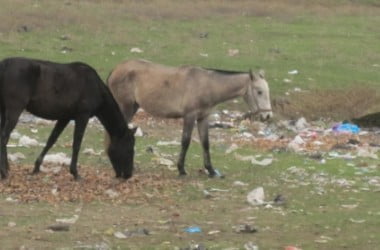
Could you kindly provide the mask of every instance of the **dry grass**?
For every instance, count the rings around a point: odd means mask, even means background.
[[[150,20],[196,20],[211,17],[246,16],[269,16],[286,20],[291,19],[299,14],[334,15],[340,14],[347,15],[378,15],[380,5],[369,0],[364,3],[357,1],[340,1],[324,0],[315,1],[301,0],[278,0],[258,1],[238,0],[232,1],[222,0],[211,0],[207,1],[201,0],[186,1],[164,0],[147,0],[143,1],[129,0],[103,0],[69,1],[53,1],[43,0],[39,1],[27,0],[0,0],[1,7],[0,12],[2,19],[0,23],[0,34],[12,31],[17,31],[23,26],[31,27],[35,29],[49,27],[58,23],[63,26],[81,26],[91,28],[98,27],[99,29],[112,27],[103,27],[111,20],[131,19],[143,21]]]
[[[346,89],[324,90],[314,90],[297,93],[293,93],[285,99],[274,101],[274,108],[277,113],[287,117],[294,118],[302,116],[312,120],[318,119],[322,117],[337,119],[349,119],[363,115],[372,109],[380,101],[374,89],[366,87],[354,87]]]

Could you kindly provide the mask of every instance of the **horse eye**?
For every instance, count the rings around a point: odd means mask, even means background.
[[[262,95],[263,92],[260,90],[259,89],[257,93],[259,94],[257,95]]]

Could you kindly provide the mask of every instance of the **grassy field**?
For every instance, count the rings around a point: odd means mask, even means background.
[[[198,172],[201,167],[201,151],[198,143],[193,142],[187,160],[188,177],[183,180],[177,178],[177,172],[158,165],[155,156],[145,152],[151,146],[158,147],[159,152],[175,161],[179,146],[156,146],[158,141],[179,140],[180,126],[177,122],[144,121],[139,124],[149,135],[137,138],[136,151],[137,174],[131,185],[137,189],[121,201],[98,199],[88,202],[83,199],[55,203],[45,201],[13,202],[8,199],[16,196],[9,193],[0,194],[0,249],[203,249],[189,246],[199,244],[210,249],[244,249],[244,244],[252,242],[262,249],[282,249],[289,244],[304,249],[379,249],[380,215],[379,190],[369,184],[370,179],[380,175],[378,161],[365,158],[352,160],[332,159],[322,164],[303,155],[279,151],[267,151],[251,144],[239,147],[237,153],[244,155],[261,155],[274,157],[274,163],[267,167],[257,167],[225,153],[236,131],[212,130],[212,155],[215,166],[227,175],[227,179],[209,179]],[[325,115],[339,120],[380,110],[380,2],[376,0],[348,1],[319,0],[219,1],[185,1],[163,0],[148,1],[106,0],[81,1],[15,0],[0,0],[0,57],[23,56],[62,62],[83,61],[93,66],[104,80],[116,64],[126,59],[142,58],[169,65],[192,64],[207,67],[235,70],[264,69],[271,87],[273,100],[285,100],[286,109],[275,109],[285,117],[297,117],[301,114],[316,119]],[[59,173],[69,186],[84,187],[91,178],[87,173],[107,172],[103,185],[128,189],[126,184],[115,183],[106,155],[90,156],[82,153],[80,157],[81,171],[85,173],[83,183],[73,183],[66,168]],[[264,187],[268,201],[280,194],[286,197],[286,205],[271,208],[253,207],[246,203],[246,193],[258,186]],[[11,166],[11,176],[30,168],[41,147],[28,148],[9,148],[10,153],[22,152],[27,158]],[[82,149],[92,148],[97,152],[102,150],[103,140],[101,128],[92,125],[87,131]],[[18,131],[44,142],[52,127],[20,123]],[[59,218],[72,218],[76,214],[79,218],[67,232],[50,232],[45,229]],[[71,126],[51,151],[70,153],[72,130]],[[113,234],[126,229],[132,231],[144,228],[151,232],[148,236],[137,233],[126,239],[119,239]],[[42,174],[35,180],[50,191],[58,177]],[[259,233],[237,233],[233,227],[247,224],[257,226]],[[191,234],[183,231],[190,226],[200,226],[202,233]],[[238,49],[238,55],[232,56],[227,52],[231,49]],[[228,103],[221,108],[236,108],[236,104]],[[131,48],[140,48],[143,53],[131,53]],[[236,186],[234,181],[241,181],[248,186]],[[288,75],[290,70],[299,70],[297,75]],[[204,190],[208,190],[212,197],[205,197]],[[33,134],[30,129],[39,129]]]

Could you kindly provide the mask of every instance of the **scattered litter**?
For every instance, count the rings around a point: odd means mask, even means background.
[[[69,218],[56,219],[56,221],[57,223],[72,224],[76,223],[79,218],[79,215],[75,215],[77,214],[73,215],[73,217]]]
[[[180,145],[180,142],[175,140],[171,141],[158,141],[156,145],[159,146],[167,146],[176,145]]]
[[[302,249],[295,246],[287,246],[283,249],[286,250],[302,250]]]
[[[200,53],[198,54],[202,57],[208,57],[208,54],[206,53]]]
[[[293,140],[288,143],[287,148],[295,152],[299,152],[304,150],[303,146],[305,143],[305,142],[302,138],[301,136],[297,135]]]
[[[14,202],[12,203],[18,202],[18,200],[11,197],[8,197],[4,200],[8,202]]]
[[[40,171],[44,173],[55,173],[55,174],[60,172],[62,168],[61,166],[47,165],[48,166],[42,165],[40,167]]]
[[[7,225],[9,226],[7,227],[15,227],[16,225],[16,223],[11,221],[10,222],[9,221]]]
[[[284,78],[283,81],[285,83],[290,83],[293,81],[287,78]]]
[[[159,165],[163,165],[169,167],[173,166],[175,164],[172,160],[160,157],[161,158],[157,158],[157,161]]]
[[[15,152],[17,153],[9,154],[8,155],[8,160],[12,162],[19,162],[20,160],[24,160],[26,158],[25,155],[20,152]]]
[[[220,230],[212,230],[207,233],[209,235],[215,235],[221,232]]]
[[[58,224],[54,224],[47,227],[47,229],[54,231],[69,231],[70,227],[70,225],[66,223],[60,223]]]
[[[241,181],[234,181],[233,184],[233,186],[248,186],[248,184]]]
[[[67,156],[65,153],[61,152],[53,154],[47,154],[44,158],[44,162],[45,164],[48,163],[54,164],[65,165],[67,166],[70,165],[71,161],[71,159],[67,157]]]
[[[295,75],[299,73],[298,70],[292,70],[287,72],[289,73],[287,74],[291,75]]]
[[[255,158],[251,160],[251,163],[254,165],[264,166],[268,166],[268,165],[272,164],[273,160],[273,158],[264,158],[264,159],[260,161],[261,160],[256,160]]]
[[[358,147],[357,156],[359,157],[375,159],[378,159],[378,155],[375,153],[379,150],[373,147],[360,147],[359,149]]]
[[[366,220],[362,219],[356,219],[350,218],[349,220],[354,223],[360,224],[366,222]]]
[[[234,143],[232,144],[231,145],[226,151],[226,154],[229,154],[238,149],[238,145]]]
[[[119,193],[115,191],[112,189],[108,189],[105,191],[105,195],[106,193],[111,199],[116,198],[119,196]]]
[[[259,248],[255,243],[251,242],[248,242],[244,244],[244,249],[247,250],[259,250]]]
[[[18,146],[29,147],[39,146],[40,145],[38,141],[35,139],[29,137],[25,135],[24,135],[19,138]]]
[[[264,203],[265,198],[264,191],[263,187],[258,187],[249,192],[247,196],[247,200],[250,204],[255,206],[259,205],[263,205]]]
[[[132,53],[141,53],[145,52],[141,49],[137,47],[133,47],[135,48],[131,48],[130,51]]]
[[[21,136],[21,135],[18,131],[14,130],[11,134],[10,137],[11,139],[16,140],[20,138]]]
[[[342,204],[341,207],[343,208],[350,209],[354,209],[358,207],[358,204]]]
[[[184,229],[185,232],[190,233],[201,233],[202,231],[202,229],[200,227],[196,226],[190,226],[192,227],[188,227]]]
[[[254,227],[254,226],[246,224],[242,224],[244,225],[238,225],[233,227],[235,232],[238,233],[254,233],[258,232],[257,228]]]
[[[116,238],[121,239],[126,239],[127,237],[124,233],[120,232],[115,232],[114,235]]]
[[[100,156],[102,152],[103,151],[99,151],[97,152],[92,148],[87,148],[83,150],[83,153],[87,155]]]
[[[229,49],[228,52],[228,56],[232,56],[231,57],[235,56],[239,54],[239,50],[237,49]]]
[[[142,137],[144,134],[141,128],[139,127],[137,127],[135,134],[135,136],[140,137]]]
[[[332,130],[337,133],[345,133],[358,134],[360,132],[360,128],[357,125],[349,123],[342,123],[333,126]]]
[[[286,202],[286,200],[284,196],[280,194],[278,195],[274,198],[273,203],[275,205],[279,205],[277,206],[284,205]]]

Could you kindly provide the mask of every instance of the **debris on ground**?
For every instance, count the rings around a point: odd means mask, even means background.
[[[258,232],[258,230],[255,226],[247,224],[245,224],[241,225],[233,226],[234,231],[237,233],[254,233]]]
[[[54,231],[69,231],[70,227],[70,224],[66,223],[60,223],[58,224],[54,224],[47,227],[47,229]]]
[[[262,187],[258,187],[249,192],[247,196],[247,200],[251,205],[255,206],[259,205],[263,205],[265,201],[264,188]]]

